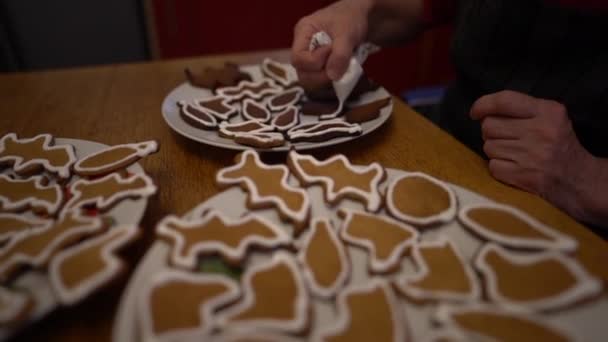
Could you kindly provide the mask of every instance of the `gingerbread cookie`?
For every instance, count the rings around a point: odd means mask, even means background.
[[[475,261],[475,267],[484,277],[486,284],[486,294],[493,301],[502,305],[515,306],[521,306],[535,310],[554,310],[572,305],[578,302],[596,295],[602,291],[602,282],[590,275],[579,263],[557,251],[548,251],[533,253],[525,253],[508,251],[494,244],[487,244],[481,250]]]
[[[297,87],[284,91],[286,92],[276,94],[269,98],[268,103],[268,107],[273,111],[279,111],[284,109],[290,106],[295,106],[299,102],[302,97],[304,93],[303,88]]]
[[[180,114],[183,120],[190,125],[197,128],[207,130],[216,128],[218,125],[217,119],[211,114],[199,107],[188,103],[184,101],[180,101],[176,103],[180,109]]]
[[[36,212],[41,212],[50,215],[54,215],[60,208],[63,202],[64,196],[60,186],[56,184],[52,185],[47,185],[48,179],[40,176],[36,176],[22,180],[10,178],[9,176],[0,174],[0,212],[17,212],[26,210],[30,208]]]
[[[266,133],[271,132],[275,129],[273,126],[262,123],[256,120],[249,120],[241,122],[236,123],[220,122],[219,129],[218,133],[220,137],[231,138],[235,137],[238,133]]]
[[[74,173],[83,176],[98,176],[107,174],[127,167],[142,158],[158,151],[158,143],[155,141],[149,141],[138,143],[117,145],[89,155],[78,161],[74,166]]]
[[[395,179],[389,184],[386,195],[386,204],[388,212],[393,216],[398,219],[408,223],[421,226],[425,226],[449,222],[455,217],[457,208],[456,201],[456,197],[452,189],[440,181],[428,175],[419,172],[415,172],[408,175],[402,176]]]
[[[325,200],[330,204],[334,205],[344,198],[348,198],[362,202],[369,211],[374,212],[378,211],[382,204],[382,198],[379,189],[379,185],[383,182],[386,177],[386,173],[383,167],[377,163],[373,163],[367,166],[354,166],[350,162],[344,155],[336,155],[324,161],[320,161],[309,155],[300,154],[292,150],[288,155],[287,163],[293,173],[303,185],[310,185],[319,184],[323,187]]]
[[[290,244],[291,239],[284,229],[259,216],[249,214],[236,220],[232,220],[225,217],[218,211],[210,210],[202,217],[189,220],[184,220],[174,216],[168,216],[159,223],[156,230],[158,236],[170,242],[172,246],[170,261],[173,265],[190,269],[196,269],[199,255],[219,254],[225,260],[233,264],[238,264],[242,262],[252,248],[271,249]]]
[[[186,76],[189,82],[192,86],[211,89],[213,91],[219,87],[235,86],[241,81],[251,81],[251,77],[248,73],[242,72],[236,64],[228,62],[221,68],[207,67],[203,68],[201,72],[193,72],[186,67],[185,72]]]
[[[4,281],[8,279],[20,268],[26,266],[30,266],[35,268],[45,266],[53,255],[54,255],[63,248],[88,236],[99,233],[105,228],[102,220],[98,218],[84,217],[75,212],[70,212],[65,214],[58,220],[49,224],[42,228],[23,234],[17,236],[8,242],[0,251],[0,281]]]
[[[271,117],[271,112],[262,104],[258,103],[253,100],[249,99],[244,99],[242,106],[242,115],[245,120],[253,120],[258,121],[264,123],[270,121]]]
[[[258,82],[242,81],[237,86],[218,88],[217,90],[217,94],[226,98],[232,102],[242,101],[244,99],[260,100],[268,96],[279,93],[281,89],[275,86],[274,82],[270,80],[263,80]]]
[[[247,206],[252,209],[273,207],[277,209],[281,218],[294,223],[297,233],[307,223],[310,211],[310,201],[307,192],[300,188],[290,185],[288,181],[289,171],[285,165],[267,165],[262,162],[257,152],[253,150],[246,150],[237,156],[237,161],[236,165],[222,169],[217,173],[216,180],[220,186],[240,185],[248,194]]]
[[[117,251],[133,241],[139,236],[139,227],[132,225],[126,225],[113,228],[101,235],[60,252],[50,261],[49,270],[49,275],[52,287],[59,301],[65,305],[72,305],[82,300],[98,289],[107,285],[125,269],[120,258],[115,255]]]
[[[303,242],[303,246],[298,256],[298,260],[303,267],[303,276],[309,288],[313,294],[325,298],[331,298],[342,288],[348,279],[350,272],[350,265],[345,248],[339,239],[329,219],[324,218],[314,220],[311,227],[310,232]]]
[[[0,139],[0,166],[5,165],[11,165],[17,174],[22,175],[30,175],[38,172],[43,169],[51,173],[56,174],[61,178],[69,178],[72,165],[76,162],[76,158],[73,146],[67,145],[55,146],[53,137],[48,134],[41,134],[32,138],[26,139],[19,139],[15,133],[8,133]]]
[[[294,127],[287,132],[290,141],[295,142],[315,142],[324,141],[339,137],[360,135],[362,131],[360,124],[353,124],[345,122],[343,119],[338,118],[338,119],[322,121],[311,124],[305,124]]]
[[[274,254],[269,262],[255,265],[247,270],[242,278],[243,298],[236,304],[219,313],[218,322],[220,326],[233,328],[237,330],[271,330],[284,333],[303,333],[309,326],[310,299],[301,275],[292,256],[286,252],[281,251]]]
[[[299,113],[297,108],[293,106],[289,106],[279,113],[272,119],[271,124],[277,131],[281,132],[285,132],[299,124]]]
[[[156,193],[157,188],[153,183],[150,177],[145,174],[136,174],[124,179],[117,173],[113,173],[99,179],[91,180],[81,179],[72,184],[69,189],[72,196],[65,206],[66,209],[81,208],[87,206],[93,206],[102,211],[108,210],[117,203],[128,198],[135,198],[148,197]]]
[[[281,146],[285,144],[285,139],[283,135],[279,133],[273,132],[256,132],[254,133],[238,133],[234,135],[233,140],[237,143],[248,146],[258,148],[270,148],[277,147]]]
[[[476,234],[483,238],[500,244],[506,247],[524,249],[556,249],[568,252],[576,250],[578,244],[576,240],[555,230],[543,224],[521,211],[512,207],[498,204],[484,204],[480,205],[470,205],[461,209],[458,216],[463,225]]]
[[[324,327],[316,331],[312,340],[317,341],[330,341],[334,342],[345,341],[371,341],[402,342],[408,340],[406,330],[407,324],[401,308],[388,282],[380,278],[374,278],[364,285],[353,286],[340,293],[337,298],[338,310],[338,319]]]
[[[438,240],[431,242],[422,242],[414,246],[412,254],[418,272],[412,275],[405,275],[398,279],[396,284],[399,290],[408,297],[418,301],[438,300],[455,301],[469,301],[478,300],[481,296],[481,290],[474,272],[458,251],[454,244],[442,236]]]
[[[5,240],[21,234],[26,233],[31,230],[41,228],[49,224],[50,221],[37,218],[29,218],[23,215],[19,215],[10,213],[0,213],[0,242]]]
[[[216,310],[237,300],[240,294],[240,290],[235,282],[226,277],[213,274],[198,274],[173,270],[167,270],[156,275],[143,291],[138,299],[138,307],[142,340],[151,341],[174,341],[194,337],[203,338],[214,327],[214,319],[213,315]]]
[[[375,101],[355,107],[349,109],[345,112],[344,116],[346,121],[352,123],[361,123],[373,120],[379,117],[382,109],[387,106],[391,103],[391,98],[389,97],[379,100]]]
[[[343,219],[343,223],[340,231],[340,235],[343,240],[348,243],[366,249],[370,255],[368,269],[373,273],[386,273],[398,268],[402,256],[410,248],[417,243],[419,236],[418,232],[414,228],[410,226],[384,216],[370,214],[362,211],[342,209],[338,213]]]
[[[333,102],[335,101],[328,102],[312,101],[304,101],[301,105],[301,111],[303,115],[316,116],[320,116],[326,113],[332,113],[336,111],[340,105],[339,102]]]
[[[471,304],[457,307],[441,306],[438,310],[435,319],[441,324],[449,327],[466,335],[467,339],[460,339],[461,341],[468,340],[515,341],[527,342],[546,341],[558,341],[563,342],[577,340],[557,326],[546,322],[542,318],[520,310],[516,311],[510,309],[481,304]]]
[[[225,121],[238,114],[238,108],[233,106],[229,104],[229,102],[226,98],[219,96],[207,98],[205,99],[195,100],[196,105],[202,109],[209,114],[213,115],[217,120],[221,121]]]
[[[0,287],[0,325],[4,328],[12,324],[20,322],[28,318],[28,316],[32,313],[34,306],[34,301],[27,293],[10,289],[4,287]]]
[[[279,84],[284,87],[288,87],[292,85],[297,82],[297,74],[295,70],[291,65],[278,62],[268,58],[265,58],[261,65],[261,70],[263,75],[270,78]]]

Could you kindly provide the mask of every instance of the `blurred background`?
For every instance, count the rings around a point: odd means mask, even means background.
[[[114,63],[124,63],[260,50],[289,48],[292,37],[292,28],[299,18],[331,3],[327,0],[305,0],[297,1],[275,0],[93,0],[55,0],[51,1],[29,0],[1,0],[0,5],[0,72],[30,71]],[[394,93],[422,105],[440,95],[442,87],[453,78],[453,71],[449,62],[449,52],[452,27],[447,25],[429,31],[407,46],[385,49],[370,58],[365,68],[370,77]]]

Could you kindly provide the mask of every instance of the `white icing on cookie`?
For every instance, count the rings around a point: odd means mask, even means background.
[[[304,89],[300,87],[294,87],[296,88],[289,89],[281,93],[271,96],[268,100],[268,107],[273,111],[279,111],[284,109],[290,106],[295,106],[300,100],[304,94]],[[278,103],[285,97],[292,97],[290,101],[282,103]]]
[[[231,138],[235,137],[237,134],[241,134],[250,133],[250,134],[257,133],[268,133],[274,131],[274,127],[260,122],[256,120],[250,120],[236,123],[221,122],[219,126],[219,134],[224,137]],[[258,127],[248,131],[239,131],[240,127],[245,127],[251,125]]]
[[[237,86],[229,87],[224,87],[216,89],[217,95],[222,96],[232,102],[237,101],[241,101],[246,98],[254,100],[260,100],[268,96],[281,92],[281,88],[276,86],[272,80],[266,79],[257,82],[245,81],[241,81]]]
[[[37,218],[31,218],[21,214],[5,213],[0,213],[0,241],[11,238],[18,235],[26,233],[30,230],[33,230],[44,227],[51,222],[48,220]]]
[[[285,141],[284,137],[281,133],[271,132],[258,132],[254,133],[239,133],[235,134],[233,138],[235,142],[244,145],[257,148],[269,148],[276,147],[284,145]]]
[[[0,174],[0,208],[2,211],[17,212],[32,208],[36,211],[43,211],[50,215],[54,215],[60,208],[63,202],[64,196],[60,186],[56,184],[52,185],[42,185],[47,182],[45,178],[41,176],[35,176],[24,180],[14,179],[6,175]]]
[[[139,227],[132,225],[114,227],[104,234],[76,245],[59,253],[52,258],[49,267],[49,275],[52,287],[59,301],[65,305],[72,305],[87,297],[95,291],[106,285],[124,270],[123,262],[115,253],[120,249],[137,238],[139,234]],[[81,277],[80,281],[75,285],[65,281],[62,272],[78,272],[77,267],[85,268],[90,274]],[[101,247],[100,254],[95,256],[93,261],[85,252]],[[97,259],[101,260],[102,268],[94,271],[90,269],[89,259],[96,266]]]
[[[146,142],[126,144],[116,145],[89,155],[79,160],[74,166],[74,171],[76,174],[89,176],[94,175],[99,175],[114,171],[120,168],[124,168],[142,158],[158,151],[158,143],[155,141],[146,141]],[[122,150],[133,150],[129,155],[123,155],[119,158],[107,158],[113,153],[119,152]],[[101,165],[93,166],[88,164],[97,162],[98,163],[102,162],[102,160],[97,161],[97,160],[103,158],[103,160],[109,159],[112,161]]]
[[[253,120],[265,123],[271,120],[271,113],[266,107],[264,103],[258,103],[251,99],[245,99],[242,103],[242,115],[245,120]],[[261,112],[261,115],[255,113],[255,111]]]
[[[229,120],[233,116],[237,115],[239,111],[237,107],[230,104],[228,99],[224,97],[220,96],[216,96],[207,98],[195,100],[196,105],[209,114],[213,115],[217,120],[224,121]],[[214,109],[210,104],[218,101],[221,105],[223,111],[219,111]]]
[[[206,129],[212,129],[217,127],[218,125],[217,119],[202,108],[186,102],[187,101],[180,101],[176,103],[180,109],[180,113],[183,117],[185,122],[197,128]]]
[[[299,122],[299,111],[297,107],[293,106],[288,106],[281,112],[276,114],[274,118],[272,119],[271,124],[276,130],[280,132],[284,132],[296,126]],[[286,117],[288,122],[282,122],[286,120]]]
[[[289,86],[297,81],[298,79],[296,71],[290,64],[286,64],[278,62],[268,58],[267,58],[262,61],[261,67],[263,74],[271,78],[276,82],[285,87]],[[284,75],[280,75],[272,70],[275,68],[279,69],[284,71]]]
[[[483,238],[497,243],[507,247],[526,249],[556,249],[568,252],[576,251],[578,244],[576,240],[566,235],[559,232],[553,228],[547,226],[523,212],[513,207],[500,204],[487,204],[470,205],[463,207],[460,211],[458,215],[459,220],[469,229]],[[503,212],[516,218],[527,224],[527,232],[537,237],[501,234],[501,233],[487,228],[470,217],[470,213],[478,209],[489,209],[498,212]]]
[[[38,166],[43,167],[47,172],[55,173],[61,178],[69,178],[72,165],[76,162],[74,147],[70,145],[64,145],[54,146],[53,137],[49,134],[41,134],[32,138],[19,139],[15,133],[8,133],[0,139],[0,165],[5,164],[11,164],[17,174],[25,173],[29,170]],[[10,154],[10,145],[30,145],[35,146],[40,150],[37,152],[46,151],[50,154],[59,154],[66,159],[64,163],[60,165],[54,165],[54,161],[36,156],[32,156],[14,155]]]
[[[362,133],[361,125],[348,123],[340,118],[331,120],[321,121],[315,124],[302,124],[294,127],[287,132],[290,141],[321,141],[326,139],[330,139],[336,136],[356,135]]]

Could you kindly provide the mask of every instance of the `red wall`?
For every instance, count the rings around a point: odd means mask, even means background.
[[[157,39],[161,58],[170,58],[231,52],[237,52],[290,47],[294,24],[303,16],[332,2],[331,0],[313,0],[297,1],[275,0],[225,0],[213,1],[191,0],[153,0]],[[387,49],[371,57],[365,67],[367,74],[394,93],[413,87],[444,82],[452,77],[452,73],[447,54],[450,29],[439,29],[429,33],[404,48]]]

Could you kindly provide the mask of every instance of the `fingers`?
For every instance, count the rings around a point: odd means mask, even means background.
[[[320,71],[305,72],[298,70],[298,79],[300,84],[306,89],[315,89],[324,87],[329,84],[331,87],[331,81],[324,70]]]
[[[490,115],[511,117],[516,118],[530,118],[536,115],[543,100],[538,99],[518,92],[507,90],[483,96],[476,101],[472,106],[470,112],[470,116],[475,120],[480,120]]]
[[[497,159],[491,159],[488,166],[491,175],[498,180],[502,182],[524,190],[529,192],[536,193],[540,192],[537,176],[531,172],[524,170],[515,162],[507,160]]]
[[[485,140],[492,139],[517,139],[526,128],[526,123],[527,119],[516,119],[497,116],[486,116],[481,121],[482,138]]]
[[[519,141],[515,140],[498,139],[486,140],[482,148],[489,159],[497,159],[515,161],[517,155],[519,155],[522,148]]]
[[[332,80],[339,80],[347,70],[355,45],[354,41],[343,35],[335,35],[331,48],[331,53],[329,56],[326,67],[328,77]]]

